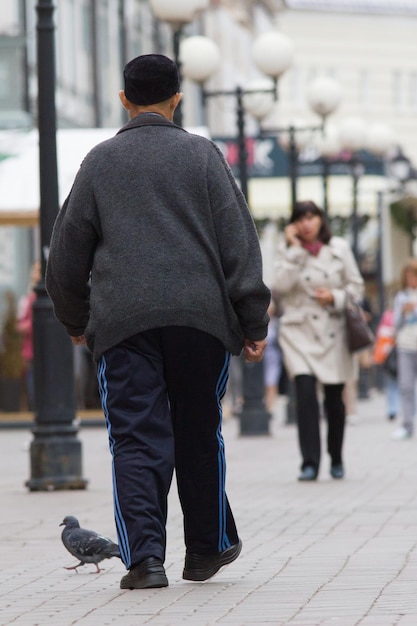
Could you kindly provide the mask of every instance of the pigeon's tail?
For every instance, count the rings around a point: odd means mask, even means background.
[[[106,550],[106,554],[107,558],[116,557],[121,558],[120,550],[118,545],[114,543],[111,543]]]

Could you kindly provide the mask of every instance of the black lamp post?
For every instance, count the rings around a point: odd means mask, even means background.
[[[299,132],[313,132],[320,131],[324,134],[324,120],[322,126],[296,127],[291,125],[287,128],[270,129],[270,131],[278,133],[285,132],[289,134],[288,154],[289,164],[289,174],[291,189],[291,207],[293,211],[297,200],[297,189],[298,169],[299,149],[297,145],[296,134]],[[327,194],[325,194],[325,203],[326,207],[325,211],[327,212]]]
[[[329,167],[329,161],[327,157],[323,155],[322,160],[322,172],[323,194],[323,209],[326,215],[328,215],[329,208],[328,203],[328,189]]]
[[[389,169],[388,174],[397,180],[400,186],[400,189],[403,195],[405,195],[406,189],[406,183],[411,179],[412,169],[412,165],[410,159],[405,155],[400,147],[398,147],[395,156],[390,160],[389,165]]]
[[[291,189],[291,205],[293,211],[297,200],[297,188],[298,166],[298,150],[296,142],[296,131],[295,127],[291,125],[288,130],[289,132],[289,170]]]
[[[182,26],[175,28],[173,35],[173,39],[174,59],[177,66],[180,79],[180,83],[182,78],[181,73],[180,50],[180,45],[182,33]],[[182,102],[180,101],[174,112],[174,116],[173,120],[176,125],[183,127],[183,121]]]
[[[74,422],[76,412],[73,366],[73,351],[71,342],[64,329],[54,316],[52,305],[45,288],[45,270],[52,228],[59,208],[56,139],[54,27],[53,16],[54,7],[52,0],[38,0],[37,9],[38,97],[39,158],[40,190],[40,233],[42,277],[35,289],[36,295],[33,310],[34,370],[35,394],[35,425],[32,432],[34,436],[30,448],[30,460],[31,474],[26,486],[32,491],[67,489],[85,489],[87,482],[82,478],[81,459],[81,444],[77,437],[78,428]]]
[[[240,435],[268,435],[270,415],[266,409],[264,398],[265,389],[264,376],[264,369],[263,362],[257,363],[251,363],[243,361],[242,383],[243,391],[243,404],[240,416]],[[243,104],[243,90],[238,86],[235,90],[238,140],[239,178],[242,192],[248,203],[248,184],[247,161],[246,139],[245,130],[245,116]]]
[[[378,299],[378,306],[380,317],[385,310],[385,288],[384,284],[383,245],[383,215],[384,199],[382,191],[377,191],[377,248],[376,271]]]
[[[352,251],[357,263],[359,259],[359,239],[360,221],[358,213],[358,203],[359,181],[364,172],[364,167],[357,157],[353,156],[351,163],[352,185],[352,207],[351,220],[352,242]]]
[[[266,409],[264,399],[264,392],[265,388],[263,363],[250,363],[243,361],[242,381],[243,403],[242,410],[240,414],[240,435],[268,435],[270,416]],[[238,163],[240,186],[243,194],[248,202],[248,179],[247,156],[245,126],[245,112],[243,104],[244,90],[238,86],[235,90],[202,92],[204,100],[210,97],[225,96],[234,97],[236,101],[236,118],[238,153]],[[251,90],[251,93],[276,93],[276,88],[272,89]]]

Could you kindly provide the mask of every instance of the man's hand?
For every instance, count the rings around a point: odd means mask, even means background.
[[[258,341],[248,340],[250,339],[245,339],[244,346],[244,352],[245,360],[249,362],[261,362],[263,355],[266,345],[266,339]]]
[[[87,345],[87,343],[85,335],[81,335],[79,336],[71,336],[71,340],[74,345]]]

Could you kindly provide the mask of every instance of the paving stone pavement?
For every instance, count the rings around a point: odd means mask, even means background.
[[[63,569],[75,562],[61,544],[59,524],[67,513],[77,516],[84,527],[91,528],[115,539],[111,492],[110,460],[105,428],[81,428],[79,436],[83,446],[84,477],[90,480],[87,491],[28,492],[23,483],[29,476],[29,454],[30,430],[0,430],[1,475],[0,558],[0,625],[29,626],[127,626],[228,625],[251,626],[266,624],[277,626],[417,626],[417,440],[393,441],[390,435],[396,424],[387,421],[383,396],[375,392],[369,400],[359,401],[359,422],[347,426],[345,449],[346,480],[337,482],[328,476],[329,462],[325,453],[318,482],[305,484],[296,482],[299,460],[295,426],[285,424],[285,406],[280,402],[271,425],[271,436],[240,437],[238,419],[231,417],[224,421],[227,462],[227,489],[243,543],[242,557],[204,584],[181,580],[184,553],[181,516],[174,484],[170,497],[166,569],[171,585],[165,589],[121,591],[118,584],[125,568],[117,558],[104,562],[101,574],[93,574],[94,566],[86,565],[76,572]]]

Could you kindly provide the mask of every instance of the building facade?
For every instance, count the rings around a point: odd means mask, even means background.
[[[211,0],[209,8],[182,29],[182,38],[201,33],[215,40],[221,51],[222,62],[219,71],[204,85],[208,90],[229,91],[238,86],[244,87],[262,76],[253,61],[252,44],[257,35],[276,29],[289,37],[294,45],[294,63],[279,80],[276,111],[278,127],[317,126],[319,121],[307,105],[306,90],[311,80],[318,75],[331,75],[339,81],[343,94],[341,105],[330,119],[335,126],[348,116],[360,116],[368,126],[375,121],[387,124],[393,129],[398,144],[409,158],[417,165],[417,40],[415,36],[417,21],[417,0]],[[56,95],[58,126],[64,128],[120,127],[127,119],[118,99],[118,91],[122,87],[121,70],[129,59],[141,53],[160,52],[173,56],[173,30],[169,24],[158,21],[152,13],[150,0],[55,0],[57,90]],[[2,0],[0,19],[0,127],[36,125],[36,25],[37,21],[36,0]],[[288,217],[291,201],[290,187],[286,170],[281,176],[264,174],[275,169],[274,151],[285,142],[285,133],[267,139],[259,137],[259,122],[247,114],[246,127],[254,173],[249,186],[249,198],[253,214],[260,219],[275,219]],[[184,79],[183,119],[186,127],[206,125],[212,137],[234,139],[237,132],[236,102],[233,97],[208,98],[203,106],[200,87]],[[334,215],[349,216],[352,209],[352,180],[350,176],[329,176],[329,206]],[[382,185],[381,177],[362,176],[357,189],[359,212],[368,215],[376,212],[376,192]],[[323,202],[323,183],[320,174],[313,176],[301,176],[298,181],[299,196]],[[313,134],[300,156],[301,166],[317,158]],[[279,159],[286,159],[285,144]]]

